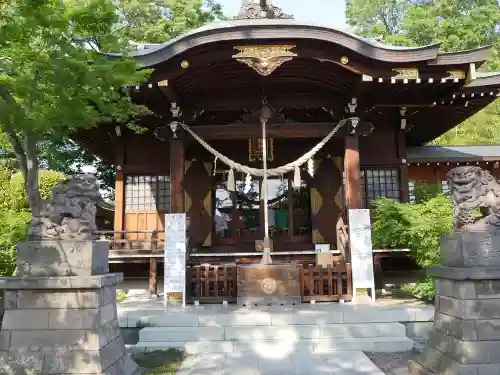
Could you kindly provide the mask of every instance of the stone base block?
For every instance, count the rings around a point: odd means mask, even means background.
[[[16,257],[17,271],[17,276],[28,277],[67,276],[88,276],[105,274],[109,272],[109,264],[108,260],[109,248],[109,241],[69,241],[47,240],[34,241],[22,242],[17,245],[17,253]]]
[[[441,241],[441,265],[448,267],[500,267],[500,232],[479,232],[456,232],[442,238]]]
[[[125,347],[118,323],[116,305],[116,285],[122,278],[122,274],[107,274],[109,275],[82,277],[0,278],[0,287],[6,287],[4,302],[5,310],[0,337],[0,374],[88,374],[133,375],[138,371],[138,367]]]
[[[413,375],[499,375],[500,367],[499,363],[475,364],[464,364],[456,361],[448,357],[442,353],[436,350],[426,348],[422,354],[415,360],[409,361],[408,368],[410,374]]]

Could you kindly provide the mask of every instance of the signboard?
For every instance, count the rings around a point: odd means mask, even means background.
[[[356,289],[366,288],[371,290],[371,297],[374,302],[375,298],[375,289],[373,259],[373,252],[371,236],[370,210],[366,209],[349,209],[349,238],[351,257],[352,272],[353,292],[353,298],[356,298]]]
[[[315,244],[315,252],[318,253],[331,253],[330,246],[330,244]]]
[[[165,243],[164,258],[164,298],[165,306],[167,306],[168,298],[168,293],[182,293],[182,305],[185,306],[186,271],[186,213],[180,214],[165,214]]]

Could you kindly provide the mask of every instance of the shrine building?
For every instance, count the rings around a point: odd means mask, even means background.
[[[134,102],[145,105],[152,112],[137,119],[145,131],[138,134],[118,124],[106,124],[76,133],[73,138],[103,160],[116,166],[116,179],[113,247],[110,256],[117,261],[151,263],[152,278],[156,278],[156,261],[162,259],[163,226],[165,213],[186,213],[189,219],[189,264],[194,267],[201,264],[222,265],[260,262],[260,245],[266,231],[264,226],[266,213],[273,261],[307,265],[316,263],[315,246],[328,244],[337,264],[349,264],[348,209],[369,208],[377,197],[387,197],[403,202],[410,201],[412,180],[441,182],[447,170],[457,165],[476,164],[495,170],[500,160],[500,150],[497,146],[450,148],[425,146],[498,98],[500,90],[500,74],[482,73],[480,69],[491,53],[491,47],[451,53],[440,52],[440,43],[414,48],[391,46],[335,29],[295,21],[275,7],[245,3],[237,19],[206,25],[160,45],[147,45],[131,54],[142,68],[153,69],[149,81],[130,89]],[[245,167],[262,170],[265,157],[272,174],[267,177],[266,192],[262,188],[262,177],[248,177]],[[280,174],[276,169],[299,160],[307,153],[313,154]],[[224,157],[242,166],[226,164]],[[266,134],[265,151],[263,145],[263,126]],[[349,279],[347,267],[342,277]]]

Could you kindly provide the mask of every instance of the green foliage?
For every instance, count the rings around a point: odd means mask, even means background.
[[[134,359],[145,371],[145,375],[173,375],[177,374],[177,371],[186,357],[185,353],[176,349],[170,349],[166,351],[157,351],[146,353],[139,353],[134,355]]]
[[[357,33],[366,37],[381,37],[385,43],[406,46],[421,46],[440,42],[442,50],[447,52],[466,50],[488,45],[493,45],[493,57],[480,69],[488,71],[500,71],[500,29],[497,24],[500,17],[500,8],[498,0],[382,0],[347,0],[346,15],[348,24],[354,27]],[[500,100],[497,99],[493,104],[465,121],[460,125],[438,138],[437,143],[443,145],[449,145],[500,144]]]
[[[420,267],[427,267],[439,264],[440,260],[439,250],[441,237],[451,232],[453,208],[452,202],[442,194],[417,204],[397,203],[386,198],[378,199],[374,204],[372,235],[374,246],[381,248],[409,248],[412,256]],[[432,298],[434,292],[431,284],[427,278],[423,281],[407,287],[413,290],[415,294],[423,298]]]
[[[16,252],[16,244],[26,238],[28,228],[28,224],[31,216],[28,212],[4,211],[0,211],[0,221],[2,224],[0,227],[0,276],[12,276],[16,266],[15,262]]]
[[[25,191],[24,180],[21,173],[15,173],[11,178],[9,190],[10,190],[10,208],[16,210],[29,210],[29,206]],[[49,170],[42,170],[39,174],[39,180],[40,194],[42,199],[49,199],[53,188],[59,181],[65,177],[63,173]]]
[[[40,147],[44,140],[57,139],[79,128],[89,128],[104,122],[113,121],[131,126],[137,114],[146,109],[133,103],[122,87],[143,82],[151,72],[145,70],[139,71],[133,59],[119,57],[111,58],[104,55],[99,51],[125,51],[114,32],[113,26],[118,22],[118,12],[115,0],[44,0],[13,0],[0,3],[0,130],[5,133],[19,164],[19,168],[24,175],[29,204],[33,210],[38,209],[40,198],[37,183],[37,177]]]
[[[500,144],[500,100],[498,99],[484,109],[441,136],[436,140],[436,144],[441,145],[466,145],[489,144]]]
[[[19,172],[15,173],[4,167],[0,167],[0,222],[2,225],[0,227],[0,276],[11,276],[15,268],[15,258],[16,244],[21,241],[25,240],[31,215],[24,187],[24,180],[22,176]],[[39,177],[42,197],[45,199],[49,197],[52,189],[59,180],[64,177],[61,173],[47,170],[40,173]]]
[[[201,26],[208,22],[224,18],[220,4],[212,0],[121,0],[118,2],[119,10],[119,20],[116,33],[124,42],[162,43],[178,36],[190,30]]]
[[[415,199],[417,203],[425,202],[432,198],[436,197],[442,194],[442,186],[439,184],[432,184],[424,183],[416,180],[415,185]]]

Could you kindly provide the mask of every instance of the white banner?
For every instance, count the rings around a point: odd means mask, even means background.
[[[164,298],[165,306],[167,306],[168,297],[168,293],[182,293],[182,305],[185,306],[186,280],[186,213],[180,214],[165,214],[165,239],[164,262]]]
[[[349,222],[348,220],[349,236],[349,241],[351,257],[353,292],[355,298],[357,288],[367,288],[372,290],[372,300],[375,300],[375,289],[373,259],[373,252],[371,236],[371,228],[370,211],[367,209],[349,209]]]

